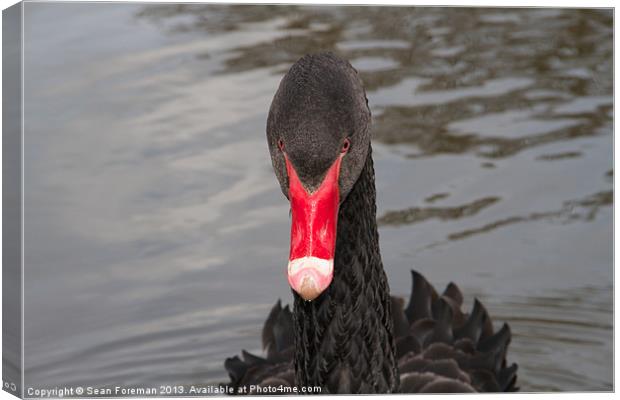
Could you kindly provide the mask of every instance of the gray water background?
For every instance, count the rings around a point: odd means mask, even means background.
[[[244,348],[259,353],[261,325],[276,299],[292,300],[284,274],[288,251],[288,206],[273,175],[264,136],[266,114],[277,85],[291,63],[306,53],[331,49],[352,62],[364,79],[373,116],[373,138],[382,254],[393,294],[409,295],[411,268],[416,268],[440,289],[452,280],[461,286],[468,305],[478,296],[497,322],[510,321],[513,337],[508,359],[519,363],[519,385],[526,391],[612,390],[613,184],[612,12],[608,10],[266,6],[25,3],[25,357],[26,387],[187,384],[224,381],[223,360]]]

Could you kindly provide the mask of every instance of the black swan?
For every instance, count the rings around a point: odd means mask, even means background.
[[[261,393],[262,388],[287,388],[320,387],[321,393],[357,393],[515,391],[517,364],[506,365],[506,351],[512,335],[507,324],[495,332],[490,318],[482,304],[476,300],[470,314],[461,311],[463,297],[458,287],[451,283],[440,296],[419,272],[412,271],[413,287],[407,308],[402,299],[391,297],[379,250],[376,214],[374,173],[370,141],[370,113],[364,88],[356,70],[347,62],[330,53],[304,56],[294,64],[282,80],[270,108],[267,124],[267,140],[274,169],[283,193],[290,200],[292,222],[288,277],[294,296],[293,312],[277,301],[264,324],[262,340],[266,358],[245,352],[224,361],[231,380],[228,384],[237,393]]]

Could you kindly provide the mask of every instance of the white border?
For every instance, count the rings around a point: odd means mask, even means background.
[[[482,0],[456,0],[446,1],[430,0],[420,1],[386,0],[364,1],[340,0],[336,2],[325,0],[304,1],[294,0],[283,1],[279,0],[264,1],[254,0],[204,1],[186,0],[181,3],[233,3],[258,4],[262,3],[277,4],[286,4],[365,5],[369,4],[384,5],[451,6],[491,7],[567,7],[572,8],[585,7],[589,8],[598,7],[613,8],[615,2],[607,0],[571,1],[548,0],[542,3],[534,0],[523,0],[519,1],[509,0],[496,1]],[[23,220],[24,214],[23,200],[24,186],[24,167],[23,163],[24,147],[24,75],[23,71],[24,53],[24,7],[22,7],[22,116],[22,146],[21,150],[22,154],[22,189],[22,244],[21,248],[22,266],[22,369],[23,372],[24,349],[23,332],[23,308],[24,284],[23,280],[24,232]],[[615,328],[618,318],[615,312],[618,305],[618,299],[615,295],[615,289],[618,282],[615,272],[615,250],[618,246],[615,230],[619,218],[615,210],[615,200],[614,202],[614,331],[614,389],[620,375],[616,366],[618,356],[615,352],[615,344],[619,334]],[[574,392],[573,393],[515,394],[520,397],[537,398],[542,397],[555,399],[560,397],[573,396]],[[618,93],[618,88],[614,80],[614,189],[617,183],[617,171],[615,160],[618,144],[615,138],[615,99]],[[583,393],[582,396],[594,399],[611,397],[614,393]],[[615,25],[614,28],[614,77],[616,76],[617,58],[617,48],[615,38]],[[3,10],[16,3],[14,0],[0,0],[0,5]],[[0,399],[9,399],[14,397],[6,392],[0,390]],[[489,399],[496,399],[506,395],[490,394],[484,396]],[[454,396],[455,395],[433,395],[433,399],[442,399]],[[2,145],[0,141],[0,173],[2,158]],[[152,0],[148,2],[174,3],[170,1]],[[339,396],[339,398],[351,399],[355,396]],[[0,230],[0,251],[2,248],[2,234]],[[614,7],[614,23],[617,21],[617,14]],[[2,332],[2,322],[0,318],[0,339]],[[22,373],[22,390],[24,390],[24,377]],[[420,397],[426,399],[431,398],[428,394]],[[65,2],[78,2],[78,0],[65,0]],[[124,2],[119,0],[109,0],[108,2]],[[0,42],[2,36],[0,18]],[[2,196],[2,188],[0,184],[0,199]],[[2,71],[2,66],[0,62],[0,76]],[[309,396],[327,398],[324,394],[323,396]],[[146,2],[140,0],[131,2]],[[0,213],[0,223],[3,217]],[[37,2],[28,0],[24,2]]]

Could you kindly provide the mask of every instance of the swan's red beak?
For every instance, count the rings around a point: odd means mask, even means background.
[[[312,300],[319,296],[328,287],[332,280],[336,238],[336,234],[339,200],[339,189],[338,182],[340,166],[342,156],[339,156],[329,169],[322,183],[313,193],[309,193],[303,185],[290,161],[285,155],[289,184],[289,199],[291,204],[292,218],[290,253],[288,267],[288,281],[292,288],[305,300]]]

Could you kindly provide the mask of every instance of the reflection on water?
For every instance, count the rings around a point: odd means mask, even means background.
[[[433,207],[421,208],[415,207],[400,211],[392,211],[388,212],[378,219],[378,225],[396,225],[408,223],[409,224],[421,222],[431,218],[437,218],[443,220],[454,219],[458,219],[475,215],[482,209],[499,201],[500,199],[496,197],[487,197],[473,202],[456,207]],[[441,194],[429,197],[426,201],[435,201],[440,198]]]
[[[612,219],[613,189],[612,142],[612,13],[605,10],[447,8],[88,4],[26,4],[25,105],[26,373],[26,386],[83,385],[148,385],[216,382],[225,378],[223,359],[243,348],[259,352],[261,325],[275,299],[291,300],[284,273],[288,244],[288,208],[273,175],[264,136],[266,113],[280,79],[290,64],[305,53],[330,49],[349,59],[364,79],[372,112],[382,254],[393,294],[409,292],[408,269],[415,266],[439,287],[455,280],[470,297],[480,297],[498,321],[510,321],[514,337],[510,356],[520,363],[520,386],[525,390],[610,390],[612,386]]]
[[[501,300],[480,298],[496,313],[495,320],[509,320],[513,334],[513,340],[509,353],[521,367],[531,372],[527,373],[527,386],[521,388],[525,391],[576,391],[610,389],[611,375],[609,363],[601,362],[600,353],[591,351],[595,348],[606,347],[610,338],[609,332],[613,329],[612,306],[613,302],[612,285],[586,286],[571,291],[551,290],[540,296],[516,296]]]
[[[571,220],[576,220],[581,219],[591,221],[595,218],[597,213],[602,206],[608,206],[613,204],[613,191],[610,191],[596,193],[581,200],[565,202],[563,206],[560,210],[532,213],[526,216],[518,216],[510,217],[485,225],[481,227],[455,233],[448,235],[448,239],[453,240],[462,239],[475,234],[484,233],[496,228],[506,225],[523,222],[534,221],[540,219],[559,219],[567,222]]]

